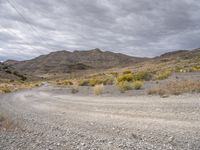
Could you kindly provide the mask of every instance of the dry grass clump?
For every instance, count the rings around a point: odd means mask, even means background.
[[[78,85],[81,86],[93,86],[101,84],[106,85],[110,85],[114,84],[114,77],[106,75],[102,75],[104,76],[93,76],[86,79],[82,79],[78,80]]]
[[[104,85],[102,84],[97,84],[99,85],[95,85],[94,88],[94,94],[97,95],[101,95],[102,94],[104,89]]]
[[[13,129],[16,125],[12,122],[14,121],[12,121],[6,117],[4,117],[1,113],[0,116],[0,130],[3,129],[7,129],[5,130]]]
[[[200,81],[188,80],[184,80],[180,81],[176,80],[175,81],[171,81],[165,84],[164,86],[155,88],[148,91],[148,94],[153,95],[157,95],[157,94],[162,96],[163,95],[168,95],[172,94],[173,95],[177,95],[185,93],[196,92],[200,92]]]
[[[160,95],[162,97],[168,96],[168,91],[164,89],[160,88],[152,88],[154,89],[150,89],[148,92],[149,95]]]
[[[32,88],[37,87],[42,85],[42,82],[40,81],[31,81],[33,82],[28,81],[24,82],[25,81],[11,81],[13,82],[8,82],[0,83],[0,93],[9,93],[17,90],[24,89]]]

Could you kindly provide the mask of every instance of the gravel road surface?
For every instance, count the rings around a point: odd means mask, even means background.
[[[168,150],[172,149],[183,150],[200,150],[200,94],[187,94],[180,96],[171,96],[167,98],[161,98],[158,96],[131,96],[127,97],[91,96],[83,96],[70,94],[60,89],[49,86],[44,86],[36,89],[22,91],[0,96],[0,112],[13,119],[17,125],[16,129],[7,131],[3,129],[0,130],[0,150],[80,150],[128,150],[141,150],[145,149]]]

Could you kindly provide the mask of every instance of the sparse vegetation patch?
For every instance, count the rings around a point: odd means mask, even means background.
[[[167,94],[168,95],[177,95],[185,93],[198,92],[200,91],[200,81],[192,80],[180,80],[182,81],[174,80],[176,81],[171,81],[162,86],[154,88],[148,91],[148,94],[153,95],[163,95]]]

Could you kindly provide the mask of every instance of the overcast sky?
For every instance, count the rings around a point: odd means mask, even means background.
[[[180,49],[192,49],[200,47],[200,0],[29,0],[0,0],[0,60],[13,59],[23,60],[32,58],[39,55],[48,53],[52,51],[63,50],[84,50],[98,48],[115,52],[119,52],[135,56],[155,56],[165,52]]]

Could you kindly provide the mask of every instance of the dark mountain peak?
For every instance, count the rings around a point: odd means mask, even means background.
[[[85,50],[81,51],[83,50],[79,51],[80,50],[75,50],[74,53],[102,53],[103,51],[98,48],[94,48],[96,49]]]
[[[97,52],[102,52],[101,49],[97,48],[94,49],[90,51]]]

